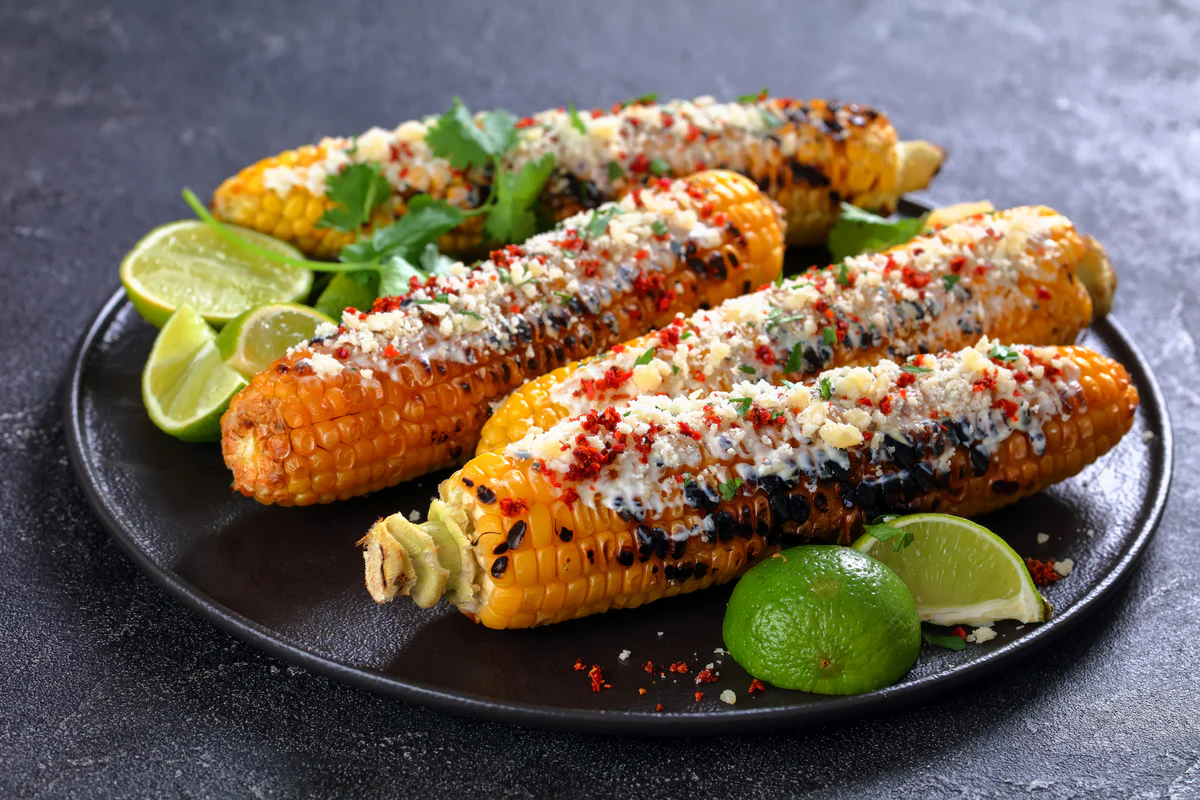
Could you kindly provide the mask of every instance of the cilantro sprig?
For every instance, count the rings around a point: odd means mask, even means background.
[[[326,196],[337,205],[325,211],[316,224],[317,227],[334,229],[345,232],[357,231],[368,222],[374,209],[388,200],[392,193],[391,185],[383,175],[379,163],[358,163],[346,166],[341,172],[326,176]]]
[[[913,543],[914,538],[912,532],[889,524],[892,520],[896,519],[896,515],[886,515],[878,518],[871,524],[864,525],[865,533],[882,542],[886,542],[895,539],[893,551],[897,552]]]
[[[743,479],[735,477],[726,482],[718,483],[718,490],[723,498],[727,501],[732,500],[743,483]]]
[[[827,238],[827,246],[834,260],[838,261],[866,252],[877,252],[908,241],[921,233],[927,216],[889,220],[844,202],[841,205],[842,212]]]

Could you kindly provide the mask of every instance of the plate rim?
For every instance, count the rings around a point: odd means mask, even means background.
[[[1145,380],[1148,395],[1140,404],[1149,421],[1157,416],[1163,451],[1161,474],[1153,474],[1146,498],[1152,500],[1145,524],[1110,571],[1079,600],[1056,617],[1019,638],[952,670],[859,695],[831,697],[815,704],[689,712],[617,711],[554,707],[496,699],[475,693],[442,689],[423,682],[391,677],[308,650],[289,642],[258,623],[211,599],[200,589],[159,564],[129,536],[91,477],[93,469],[86,456],[80,392],[83,375],[98,340],[130,301],[119,287],[100,309],[77,343],[63,387],[63,417],[69,460],[90,507],[112,539],[151,580],[178,601],[231,635],[284,661],[352,687],[457,715],[539,729],[622,735],[722,735],[806,727],[848,721],[874,713],[891,713],[937,694],[958,689],[1035,652],[1109,600],[1116,589],[1126,581],[1159,526],[1167,501],[1174,468],[1173,435],[1168,408],[1154,371],[1122,325],[1109,316],[1094,324],[1109,327]]]

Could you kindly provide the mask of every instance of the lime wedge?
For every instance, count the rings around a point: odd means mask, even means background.
[[[1042,622],[1049,616],[1050,606],[1038,592],[1023,560],[1005,541],[984,527],[965,519],[949,515],[928,513],[893,518],[888,524],[912,534],[911,543],[896,550],[897,536],[884,542],[867,533],[854,543],[852,547],[890,566],[907,585],[916,602],[920,620],[939,625],[986,625],[999,620],[1014,619],[1023,622]]]
[[[247,382],[237,371],[225,365],[216,346],[215,333],[200,315],[185,304],[169,317],[157,337],[142,375],[143,401],[151,419],[161,430],[184,441],[197,442],[219,441],[220,437],[220,418],[232,398]]]
[[[187,304],[217,328],[250,308],[269,303],[298,301],[305,298],[312,286],[313,275],[309,270],[278,263],[235,246],[198,219],[166,224],[151,231],[127,255],[120,265],[120,278],[135,308],[151,324],[161,327],[178,306]],[[303,259],[302,253],[286,243],[251,230],[235,228],[237,234],[264,248],[292,258]]]
[[[309,307],[295,304],[271,304],[247,311],[227,324],[216,338],[218,351],[227,364],[248,378],[265,369],[273,362],[285,354],[288,348],[312,338],[317,325],[334,320]]]

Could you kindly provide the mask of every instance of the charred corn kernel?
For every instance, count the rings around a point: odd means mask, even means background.
[[[579,116],[587,133],[579,133],[568,114],[554,109],[520,121],[518,142],[505,158],[504,168],[517,170],[551,152],[558,166],[541,194],[541,213],[557,221],[621,196],[664,174],[680,178],[711,167],[729,169],[749,176],[784,208],[789,244],[821,243],[838,216],[840,200],[884,213],[894,211],[899,195],[926,187],[940,166],[944,151],[924,141],[900,141],[884,114],[861,105],[765,97],[753,103],[719,104],[708,98],[662,104],[636,103],[607,112],[599,109]],[[403,216],[413,195],[428,194],[462,208],[477,208],[490,194],[490,176],[476,170],[454,171],[447,160],[434,156],[425,138],[428,129],[425,122],[406,122],[391,132],[376,128],[355,138],[333,138],[258,162],[220,184],[211,204],[218,218],[285,238],[313,257],[331,258],[363,232]],[[377,163],[395,192],[362,231],[348,233],[320,227],[319,218],[335,204],[326,196],[326,179],[352,163]],[[476,215],[439,242],[444,252],[470,253],[483,247],[483,219]]]
[[[458,607],[491,628],[511,628],[544,624],[644,603],[728,582],[779,548],[807,541],[850,544],[864,522],[886,511],[936,511],[969,516],[993,510],[1069,477],[1105,453],[1130,429],[1139,398],[1122,365],[1083,347],[1008,346],[984,338],[960,352],[913,356],[903,365],[884,360],[871,369],[844,367],[823,373],[811,386],[741,383],[731,391],[691,397],[637,399],[530,434],[501,453],[481,455],[439,488],[446,515],[468,540],[474,591]],[[367,540],[366,582],[374,599],[385,603],[397,594],[376,567],[398,548],[412,561],[421,558],[399,536]],[[553,518],[556,534],[540,541],[528,536],[498,554],[478,525],[500,511],[511,530],[538,519]],[[512,471],[527,472],[531,487],[544,482],[556,486],[555,508],[527,494],[510,494]],[[831,426],[853,427],[856,443],[831,444],[824,431]],[[859,397],[852,399],[821,391],[820,386],[859,382]],[[567,444],[557,457],[534,457],[545,442]],[[526,591],[519,605],[505,592],[515,579]],[[596,510],[615,509],[610,525],[602,528]],[[811,397],[799,411],[789,401],[797,392]]]
[[[1071,343],[1093,318],[1094,303],[1077,275],[1082,264],[1092,263],[1095,274],[1112,268],[1090,239],[1080,236],[1068,219],[1045,207],[1022,207],[990,214],[974,214],[880,254],[860,256],[698,312],[659,331],[628,342],[596,358],[559,368],[517,389],[484,425],[478,452],[499,450],[522,436],[533,424],[545,430],[561,419],[632,396],[650,393],[680,396],[696,391],[726,390],[741,379],[798,380],[835,366],[869,365],[881,358],[960,349],[984,334],[1003,340],[1045,345]],[[639,382],[639,370],[650,373],[654,380]],[[1110,305],[1103,297],[1096,305]]]
[[[237,490],[260,501],[288,505],[327,502],[369,492],[467,460],[493,403],[525,380],[664,324],[678,313],[716,304],[777,277],[782,265],[783,233],[772,203],[748,179],[727,171],[708,171],[627,197],[616,205],[568,219],[562,228],[493,252],[491,259],[472,269],[459,264],[404,297],[381,298],[370,312],[346,309],[339,326],[322,327],[313,342],[301,344],[254,379],[232,402],[222,420],[223,452]],[[310,489],[301,496],[289,491],[280,454],[270,444],[277,435],[310,470]]]

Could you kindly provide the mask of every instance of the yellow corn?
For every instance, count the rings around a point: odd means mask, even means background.
[[[519,140],[503,166],[514,170],[551,152],[558,166],[541,195],[541,211],[556,221],[620,196],[660,175],[684,176],[710,168],[725,168],[747,175],[784,208],[789,244],[821,243],[837,218],[841,201],[890,214],[902,193],[925,188],[940,166],[944,151],[924,141],[900,141],[884,114],[860,105],[766,97],[752,103],[718,104],[708,100],[638,103],[580,114],[579,122],[588,132],[580,134],[568,113],[556,109],[520,121]],[[449,162],[433,155],[426,141],[426,122],[406,122],[390,132],[376,128],[353,139],[332,138],[260,161],[220,184],[211,205],[217,218],[287,240],[312,257],[331,258],[363,232],[402,217],[412,196],[424,193],[462,208],[478,207],[490,193],[490,174],[451,169]],[[375,212],[363,231],[343,232],[320,226],[319,219],[334,203],[325,195],[325,179],[351,163],[377,163],[395,191]],[[484,245],[481,217],[472,217],[440,241],[443,252],[474,253]]]
[[[1122,365],[1082,347],[1010,348],[986,341],[955,354],[912,357],[907,372],[888,360],[866,368],[842,368],[821,374],[832,387],[825,402],[819,389],[758,384],[692,401],[649,398],[562,423],[503,452],[480,455],[443,483],[429,522],[417,527],[398,515],[379,521],[364,538],[367,588],[379,603],[407,593],[428,607],[443,593],[464,612],[491,628],[524,628],[637,605],[731,581],[755,563],[784,546],[807,542],[850,544],[867,520],[884,511],[937,511],[968,516],[996,509],[1068,478],[1115,446],[1130,428],[1139,397]],[[424,559],[423,571],[415,571],[407,561]]]
[[[1043,345],[1071,343],[1093,318],[1093,302],[1079,276],[1084,271],[1112,273],[1109,261],[1094,240],[1080,235],[1066,218],[1046,207],[1021,207],[990,214],[972,215],[878,255],[859,256],[817,272],[813,271],[675,322],[673,326],[626,343],[597,358],[564,366],[528,383],[512,394],[483,427],[478,453],[496,451],[521,438],[532,425],[543,429],[588,409],[647,392],[679,396],[698,390],[727,390],[740,380],[801,380],[829,367],[873,364],[876,360],[965,347],[984,334],[1003,340]],[[602,377],[614,368],[631,376],[616,387]],[[655,356],[640,372],[655,368],[649,376],[639,375],[635,361],[653,349]],[[1098,294],[1100,307],[1110,302]]]
[[[371,313],[347,309],[337,330],[329,328],[258,375],[234,398],[222,420],[224,458],[234,477],[234,489],[265,503],[305,505],[356,496],[464,461],[473,452],[490,405],[525,380],[669,322],[675,314],[717,303],[777,277],[782,265],[782,230],[772,203],[747,179],[731,172],[709,171],[623,199],[614,207],[569,218],[562,228],[492,253],[492,259],[472,269],[460,265],[402,298],[380,298]]]

